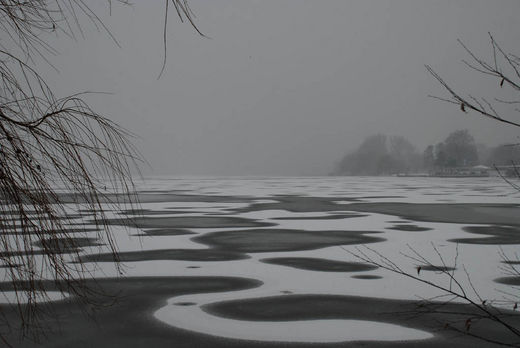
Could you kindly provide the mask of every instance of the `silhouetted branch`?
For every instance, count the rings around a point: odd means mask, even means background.
[[[100,293],[85,284],[92,271],[78,256],[84,246],[105,244],[113,254],[117,270],[121,272],[116,244],[107,222],[106,209],[117,208],[121,204],[133,205],[137,202],[131,172],[137,168],[140,156],[131,142],[132,134],[92,109],[84,98],[90,93],[82,93],[61,97],[55,96],[52,89],[31,65],[37,59],[42,59],[52,66],[49,57],[58,53],[44,38],[49,34],[64,35],[74,39],[78,35],[83,36],[83,26],[85,22],[108,35],[118,45],[117,39],[85,0],[33,0],[29,1],[0,0],[0,30],[3,40],[0,45],[0,263],[15,295],[15,305],[22,322],[22,336],[40,331],[42,311],[38,301],[48,299],[47,288],[41,284],[44,279],[54,280],[56,289],[78,301],[100,305],[94,299]],[[87,231],[87,222],[74,223],[74,217],[86,209],[95,227],[95,239],[88,233],[79,238],[77,231],[71,231],[72,225]],[[185,0],[171,0],[181,20],[186,19],[200,33],[193,21],[193,14]],[[117,0],[119,4],[128,5],[127,0]],[[108,0],[109,11],[112,12],[112,2]],[[8,344],[1,332],[0,340]],[[2,324],[9,325],[1,315]],[[81,261],[69,263],[76,258]],[[167,14],[165,10],[165,31]]]
[[[508,54],[504,51],[491,34],[489,34],[490,39],[490,43],[493,49],[493,62],[489,63],[479,57],[472,51],[460,40],[457,40],[472,59],[471,63],[463,59],[463,63],[471,69],[479,73],[490,76],[498,80],[498,86],[501,88],[507,85],[520,92],[520,60],[516,56]],[[520,123],[509,119],[503,116],[497,111],[495,106],[485,98],[476,98],[469,95],[466,97],[455,91],[431,66],[425,65],[427,71],[440,83],[450,96],[450,98],[446,98],[430,96],[440,100],[458,105],[463,112],[474,111],[481,115],[513,126],[520,127]],[[495,98],[496,102],[507,105],[520,103],[520,101],[507,101]],[[511,74],[507,74],[503,72],[506,67],[510,68]]]
[[[518,347],[519,343],[502,341],[495,338],[483,336],[476,332],[471,332],[471,325],[478,321],[489,320],[498,324],[506,331],[520,339],[520,330],[508,323],[507,318],[512,315],[492,305],[497,301],[482,298],[475,287],[467,270],[463,267],[472,295],[468,291],[467,287],[455,276],[455,268],[457,267],[458,247],[454,259],[454,267],[448,267],[443,256],[436,247],[432,246],[442,265],[437,266],[408,245],[409,254],[401,253],[406,258],[418,263],[416,267],[417,274],[406,271],[386,256],[368,246],[356,247],[354,251],[343,248],[348,253],[359,260],[411,279],[441,291],[441,295],[427,299],[423,299],[413,313],[419,315],[435,313],[446,314],[453,314],[465,318],[442,323],[441,327],[472,336],[490,342],[506,346]],[[421,270],[426,267],[435,271],[448,281],[448,285],[443,285],[439,282],[421,278]],[[447,304],[456,300],[467,304],[475,311],[467,312],[459,311],[447,313],[444,308]],[[438,302],[440,297],[447,297],[448,301]],[[463,329],[458,327],[462,325]]]
[[[166,66],[167,56],[167,28],[169,9],[169,5],[170,1],[173,5],[179,18],[183,23],[185,18],[196,31],[199,35],[203,37],[207,37],[199,29],[194,21],[195,16],[188,3],[187,0],[169,0],[165,0],[165,8],[163,30],[163,60],[160,72],[157,79],[160,79],[164,71]]]

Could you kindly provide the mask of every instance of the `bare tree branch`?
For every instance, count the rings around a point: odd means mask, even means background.
[[[55,96],[52,89],[32,66],[36,60],[42,59],[53,67],[50,57],[58,53],[45,39],[46,35],[64,35],[72,39],[83,35],[83,25],[90,25],[109,36],[117,46],[117,39],[85,0],[0,0],[0,32],[5,40],[0,41],[0,266],[5,267],[7,279],[12,283],[19,315],[22,321],[22,336],[34,334],[42,323],[40,300],[48,298],[46,288],[41,285],[44,279],[53,279],[58,290],[80,302],[98,304],[92,295],[98,295],[97,290],[85,285],[85,280],[92,276],[92,270],[78,258],[84,244],[96,240],[92,245],[105,244],[113,254],[117,271],[122,272],[115,241],[107,222],[107,209],[116,208],[123,204],[137,204],[132,178],[134,169],[138,172],[139,154],[131,142],[133,134],[93,110],[86,101],[87,92],[61,97]],[[95,228],[95,238],[86,233],[80,238],[71,229],[72,224],[79,225],[73,220],[82,211],[87,211]],[[194,15],[185,0],[171,0],[181,20],[185,19],[200,33],[193,20]],[[78,228],[88,231],[87,221],[83,219]],[[163,70],[166,62],[166,42],[165,38]],[[116,0],[123,5],[130,5],[126,0]],[[1,332],[0,341],[9,344]],[[166,34],[167,0],[164,27]],[[110,14],[112,10],[112,1],[108,0]],[[70,195],[76,203],[70,204]],[[71,263],[74,258],[81,261]]]
[[[507,54],[497,42],[491,34],[489,34],[490,41],[493,51],[493,62],[489,63],[479,57],[460,40],[458,42],[472,59],[471,63],[463,59],[464,64],[471,69],[479,73],[495,78],[499,81],[498,85],[500,89],[505,85],[509,86],[515,90],[520,92],[520,61],[515,55]],[[481,98],[481,101],[471,95],[465,96],[457,92],[429,65],[425,65],[427,70],[443,87],[449,93],[449,98],[435,97],[437,99],[447,102],[460,105],[460,109],[465,112],[470,111],[474,111],[481,115],[509,125],[520,127],[520,122],[514,121],[500,114],[495,106],[485,98]],[[518,104],[520,100],[510,101],[506,101],[498,98],[493,99],[500,104]],[[505,68],[509,68],[510,74],[504,72]]]
[[[416,274],[406,271],[381,253],[367,246],[357,247],[353,251],[343,247],[346,252],[359,260],[411,279],[441,291],[441,295],[423,300],[414,315],[422,315],[428,313],[443,313],[443,309],[448,302],[458,300],[471,306],[475,311],[470,313],[456,312],[452,314],[465,316],[464,331],[454,325],[461,322],[449,322],[442,324],[446,328],[490,342],[506,346],[519,347],[518,342],[510,342],[502,341],[496,338],[486,337],[470,331],[472,324],[478,321],[487,320],[497,323],[514,336],[520,339],[520,330],[508,322],[512,314],[492,305],[495,301],[483,299],[473,284],[470,276],[463,266],[471,290],[473,295],[468,294],[465,287],[455,275],[454,269],[447,267],[444,258],[437,248],[433,246],[435,252],[441,261],[442,267],[437,266],[428,259],[424,257],[413,248],[408,246],[410,253],[401,253],[405,257],[419,263]],[[436,271],[448,281],[448,287],[438,282],[433,281],[420,277],[420,267],[427,267]],[[434,301],[442,297],[448,297],[447,301],[442,302]],[[456,264],[458,257],[458,248],[453,262]]]

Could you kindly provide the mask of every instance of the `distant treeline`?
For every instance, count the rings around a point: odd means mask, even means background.
[[[381,134],[374,135],[367,137],[355,151],[347,154],[338,164],[333,174],[338,175],[389,175],[403,173],[409,173],[430,172],[450,168],[474,166],[480,164],[489,166],[498,165],[509,165],[520,162],[520,146],[508,144],[491,147],[476,143],[473,137],[468,130],[458,130],[449,134],[444,141],[434,145],[429,145],[422,153],[417,151],[415,146],[410,143],[404,136],[388,136]]]

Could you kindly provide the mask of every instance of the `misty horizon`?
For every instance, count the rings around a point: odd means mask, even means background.
[[[89,91],[108,92],[112,95],[95,95],[88,98],[93,107],[136,135],[133,141],[149,164],[142,167],[144,175],[325,175],[332,170],[336,162],[359,145],[366,136],[379,133],[404,136],[419,150],[443,140],[448,133],[457,129],[468,129],[478,142],[491,146],[516,141],[517,134],[514,129],[471,114],[464,114],[456,106],[433,99],[429,95],[445,97],[445,91],[425,69],[425,64],[430,65],[461,93],[492,97],[498,83],[468,70],[460,60],[469,58],[457,38],[486,59],[491,59],[488,31],[492,33],[502,46],[513,53],[518,45],[515,14],[520,10],[520,2],[504,1],[498,6],[486,1],[431,2],[427,1],[398,1],[390,3],[373,1],[279,2],[274,12],[273,3],[261,1],[190,2],[199,28],[208,38],[201,37],[192,28],[174,20],[168,22],[166,67],[161,79],[157,79],[162,63],[162,20],[156,20],[162,10],[163,2],[138,2],[129,7],[114,5],[110,16],[103,2],[92,5],[119,43],[120,48],[107,36],[86,25],[85,38],[49,40],[60,54],[52,59],[58,73],[41,61],[38,65],[51,85],[57,86],[57,93]]]

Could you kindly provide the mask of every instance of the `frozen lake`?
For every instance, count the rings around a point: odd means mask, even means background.
[[[496,279],[508,276],[503,254],[514,259],[520,243],[520,194],[499,178],[408,178],[386,177],[175,178],[161,177],[137,183],[141,203],[137,210],[110,212],[112,227],[124,266],[125,279],[113,280],[117,273],[105,246],[84,245],[81,256],[95,277],[116,290],[116,284],[132,298],[133,291],[154,301],[140,309],[115,306],[100,312],[99,322],[106,332],[103,342],[109,346],[121,335],[139,335],[141,341],[160,346],[167,343],[142,327],[133,330],[133,316],[145,317],[145,325],[160,326],[163,334],[178,337],[179,346],[190,346],[180,333],[200,339],[199,345],[216,346],[222,344],[276,346],[285,342],[341,344],[358,342],[401,345],[441,345],[451,341],[463,345],[475,345],[469,337],[441,329],[443,317],[411,318],[395,314],[408,311],[421,300],[444,294],[431,286],[361,261],[351,253],[367,252],[374,256],[382,255],[413,276],[421,266],[420,278],[450,287],[447,275],[429,266],[446,267],[465,289],[472,287],[471,298],[509,309],[514,300],[509,294],[517,289],[511,286],[518,278]],[[63,314],[66,322],[62,336],[51,338],[48,346],[57,346],[84,334],[85,343],[89,331]],[[107,318],[112,318],[119,315],[122,326],[116,330]],[[60,311],[67,311],[66,300],[56,299]],[[170,284],[186,284],[184,290],[164,288]],[[95,237],[95,232],[86,232],[77,237]],[[5,302],[9,300],[9,291],[4,291]],[[136,344],[129,338],[125,345]]]

